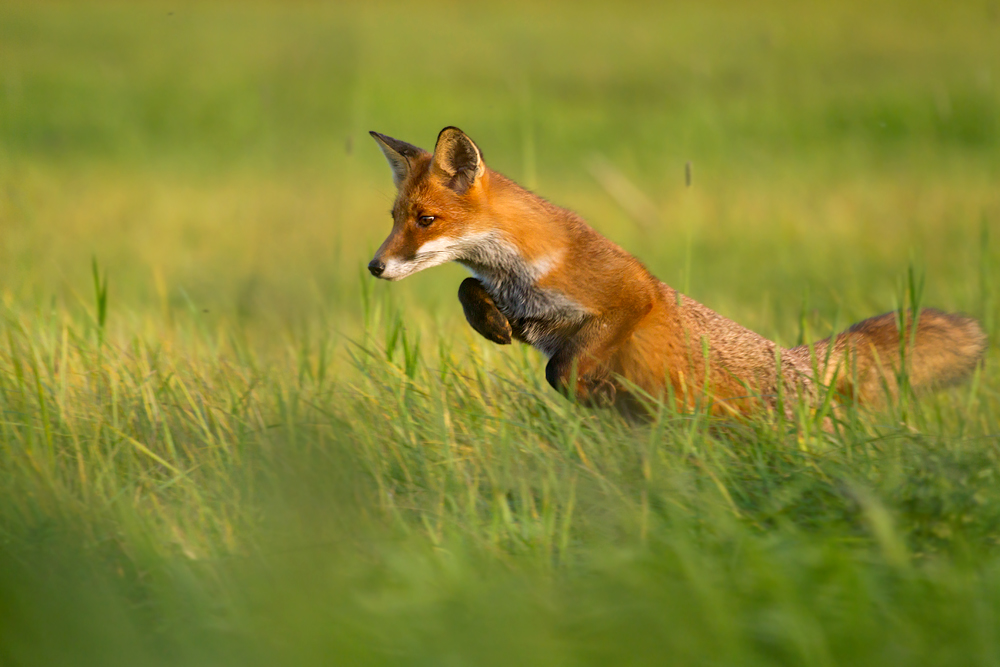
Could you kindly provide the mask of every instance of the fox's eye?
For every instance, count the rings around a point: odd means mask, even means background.
[[[429,215],[418,216],[417,222],[419,226],[424,227],[428,226],[435,220],[435,216]]]

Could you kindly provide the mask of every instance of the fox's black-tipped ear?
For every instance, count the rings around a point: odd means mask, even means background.
[[[485,171],[485,166],[481,152],[473,141],[457,127],[450,126],[441,130],[436,143],[433,158],[433,168],[447,180],[447,186],[461,194],[477,183]]]
[[[426,152],[419,148],[410,144],[370,130],[370,135],[375,139],[393,170],[394,182],[397,188],[406,178],[413,164],[413,160]]]

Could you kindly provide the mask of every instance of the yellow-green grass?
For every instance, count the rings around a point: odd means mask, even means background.
[[[664,409],[647,425],[574,406],[544,384],[540,355],[528,348],[491,346],[465,326],[455,294],[463,270],[444,266],[393,285],[373,281],[362,268],[387,231],[393,190],[387,166],[366,133],[371,128],[429,148],[442,126],[457,124],[478,140],[489,164],[586,217],[594,226],[640,256],[657,275],[723,314],[789,345],[912,300],[909,267],[923,280],[922,304],[974,314],[996,335],[1000,225],[1000,10],[991,3],[718,3],[659,8],[640,4],[207,4],[164,4],[7,3],[0,7],[0,664],[994,664],[999,660],[1000,388],[995,350],[969,383],[932,396],[905,396],[876,414],[845,410],[828,432],[823,410],[735,423]]]

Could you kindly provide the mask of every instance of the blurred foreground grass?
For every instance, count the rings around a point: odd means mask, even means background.
[[[534,351],[487,346],[465,327],[454,294],[462,270],[447,266],[393,285],[375,284],[361,270],[389,227],[392,180],[365,131],[371,128],[429,147],[441,126],[456,123],[477,139],[491,165],[573,209],[645,260],[658,276],[726,315],[788,344],[895,306],[910,262],[926,274],[928,305],[974,313],[995,336],[1000,193],[1000,14],[994,2],[967,3],[703,4],[672,8],[576,3],[496,7],[443,4],[3,4],[0,20],[0,664],[995,664],[1000,661],[998,381],[995,351],[971,384],[871,415],[850,414],[829,434],[806,411],[791,423],[730,423],[665,412],[651,425],[627,425],[608,413],[579,410],[547,389]],[[92,266],[109,285],[107,318],[98,315]],[[639,194],[614,188],[624,178]]]

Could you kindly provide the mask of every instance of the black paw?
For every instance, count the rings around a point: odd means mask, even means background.
[[[498,344],[510,344],[512,340],[512,328],[506,317],[501,313],[488,293],[479,281],[471,277],[464,280],[459,289],[458,297],[462,304],[465,316],[471,327],[486,339]]]
[[[508,320],[498,311],[494,311],[486,314],[484,320],[475,325],[470,322],[476,331],[489,340],[495,343],[503,345],[511,344],[512,340],[512,330]]]

